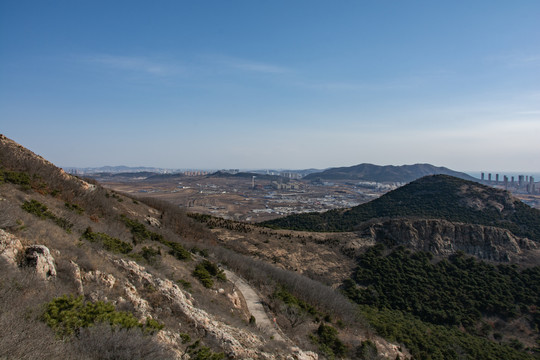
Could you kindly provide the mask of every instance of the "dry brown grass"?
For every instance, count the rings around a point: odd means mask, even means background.
[[[44,282],[31,271],[22,269],[15,269],[1,261],[0,266],[2,277],[0,285],[0,359],[76,359],[69,343],[62,342],[55,339],[53,332],[39,319],[43,310],[42,305],[64,290],[61,284],[50,282]]]

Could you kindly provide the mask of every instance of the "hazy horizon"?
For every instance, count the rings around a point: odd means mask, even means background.
[[[290,2],[213,1],[203,2],[164,1],[154,4],[140,1],[122,2],[46,2],[33,0],[0,2],[0,132],[59,166],[98,167],[104,164],[148,165],[163,168],[321,169],[366,163],[395,165],[425,163],[465,172],[507,168],[507,172],[540,173],[540,21],[540,3],[536,1],[503,2],[477,1],[472,3],[398,2],[332,2],[305,0]]]
[[[109,165],[85,167],[73,166],[59,166],[65,170],[76,169],[95,169],[124,167],[134,169],[138,168],[159,169],[173,171],[188,171],[192,170],[209,171],[215,171],[237,169],[240,171],[263,171],[267,170],[272,171],[292,171],[315,170],[323,171],[328,169],[346,167],[357,165],[360,164],[353,164],[355,165],[339,166],[330,166],[322,168],[285,168],[281,167],[275,168],[208,168],[195,167],[187,168],[166,168],[147,165],[136,166],[116,165]],[[528,171],[496,170],[465,170],[449,168],[451,170],[464,173],[474,177],[480,180],[482,171],[485,175],[486,179],[491,172],[494,181],[495,177],[495,174],[499,174],[501,177],[500,181],[502,182],[502,175],[515,176],[517,181],[517,175],[533,176],[535,180],[540,181],[540,172]],[[391,164],[372,164],[374,165],[385,166],[389,165],[391,166],[414,165],[416,164],[401,164],[397,165]]]

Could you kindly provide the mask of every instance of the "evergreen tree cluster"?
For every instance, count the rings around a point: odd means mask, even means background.
[[[399,310],[411,313],[423,320],[436,324],[453,325],[462,325],[466,328],[473,328],[483,315],[495,315],[505,318],[514,318],[521,315],[534,315],[540,304],[540,267],[533,267],[519,271],[515,265],[493,265],[459,253],[434,263],[431,254],[426,252],[412,252],[400,246],[385,256],[383,245],[377,245],[359,257],[358,266],[352,277],[344,282],[344,289],[347,295],[358,303],[372,305],[378,307]]]

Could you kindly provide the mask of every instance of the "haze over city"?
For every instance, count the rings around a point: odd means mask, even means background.
[[[540,3],[536,1],[500,2],[485,1],[437,3],[425,1],[406,2],[244,1],[205,1],[119,2],[3,1],[0,5],[0,132],[62,167],[84,167],[110,165],[147,166],[174,168],[321,168],[352,165],[365,162],[386,165],[429,163],[462,171],[540,171],[540,22]]]

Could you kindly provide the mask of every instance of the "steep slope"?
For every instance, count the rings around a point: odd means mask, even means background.
[[[174,205],[149,199],[134,199],[70,175],[6,137],[0,136],[0,268],[3,274],[0,284],[0,310],[0,323],[0,358],[131,359],[220,359],[224,358],[317,359],[319,354],[333,354],[324,346],[327,339],[317,336],[317,342],[311,341],[324,317],[324,329],[333,329],[332,344],[351,353],[370,335],[381,352],[392,358],[407,356],[396,345],[369,334],[357,318],[356,309],[344,296],[330,287],[301,275],[223,248],[214,234]],[[262,318],[259,305],[257,317],[253,316],[240,287],[228,279],[219,263],[226,264],[232,279],[243,278],[257,294],[268,315]],[[256,323],[269,318],[272,327],[288,326],[283,337],[275,336],[276,332]]]
[[[220,359],[226,356],[236,358],[278,358],[288,355],[298,358],[316,358],[316,354],[303,351],[283,342],[272,340],[263,330],[247,325],[250,314],[241,293],[223,276],[219,277],[200,270],[200,264],[217,269],[215,262],[220,260],[213,257],[212,235],[174,206],[161,203],[159,209],[71,176],[13,141],[1,135],[0,140],[0,267],[4,275],[0,283],[1,309],[13,309],[12,313],[0,312],[1,331],[0,358],[104,358],[102,354],[116,359],[147,358],[177,359],[181,358]],[[109,321],[119,331],[116,337],[108,327],[98,326],[99,331],[91,330],[91,325]],[[17,322],[17,328],[8,327],[7,322]],[[45,337],[36,333],[34,328],[47,333]],[[54,334],[65,341],[55,342]],[[194,248],[193,252],[186,251],[187,246]],[[17,339],[25,339],[23,346]],[[126,337],[136,340],[126,342]],[[129,350],[122,343],[130,344]]]
[[[355,166],[347,167],[332,168],[324,171],[307,175],[304,179],[311,180],[317,179],[328,180],[356,180],[382,182],[400,182],[405,183],[413,181],[424,176],[439,174],[449,175],[464,179],[473,181],[474,178],[464,173],[454,171],[444,167],[438,167],[428,164],[420,164],[396,166],[391,165],[383,166],[364,163]]]

